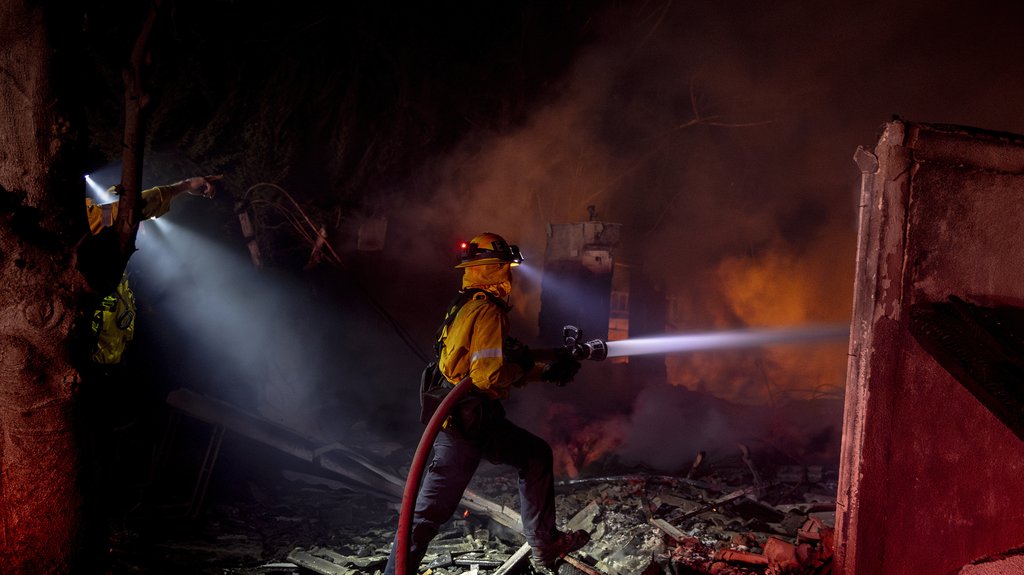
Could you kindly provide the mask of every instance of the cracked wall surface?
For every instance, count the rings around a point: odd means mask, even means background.
[[[859,150],[856,158],[863,174],[859,243],[837,515],[837,572],[846,575],[911,575],[952,573],[976,559],[1020,545],[1024,537],[1024,443],[915,340],[909,329],[910,306],[946,301],[951,295],[975,304],[1021,307],[1024,292],[1024,137],[965,128],[894,121],[887,125],[873,152]]]

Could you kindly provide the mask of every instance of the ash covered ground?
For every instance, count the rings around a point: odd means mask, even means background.
[[[251,575],[266,573],[310,573],[375,574],[383,568],[398,519],[399,500],[229,432],[225,436],[202,506],[190,513],[187,503],[194,500],[197,477],[212,428],[189,420],[178,428],[176,456],[169,456],[142,474],[138,461],[120,460],[138,473],[118,475],[120,485],[112,491],[109,573],[179,573]],[[753,451],[740,444],[734,452],[694,459],[689,468],[672,475],[625,465],[608,455],[589,465],[578,477],[560,479],[556,489],[559,520],[563,528],[582,528],[590,531],[593,541],[559,567],[558,573],[652,574],[709,573],[724,574],[827,573],[831,560],[837,470],[828,466],[791,464],[779,453]],[[434,542],[421,570],[441,575],[472,573],[541,573],[526,560],[510,566],[508,562],[525,540],[487,514],[462,508]],[[518,511],[514,471],[484,463],[469,490],[494,505]],[[411,448],[360,438],[364,455],[404,478],[412,453]],[[131,452],[131,437],[122,440],[123,453]]]

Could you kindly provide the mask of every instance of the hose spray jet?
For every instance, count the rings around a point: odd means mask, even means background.
[[[671,335],[655,337],[607,341],[597,339],[582,341],[583,335],[581,329],[568,325],[563,328],[564,344],[563,350],[577,360],[589,359],[599,361],[607,358],[708,350],[745,348],[787,343],[806,343],[847,340],[849,336],[849,327],[845,325],[833,325],[778,328],[753,328],[723,331]]]

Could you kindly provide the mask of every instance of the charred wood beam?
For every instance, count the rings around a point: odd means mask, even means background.
[[[168,405],[202,421],[222,426],[227,429],[303,460],[308,461],[349,480],[368,493],[400,500],[404,489],[404,481],[351,448],[338,442],[327,442],[321,439],[304,436],[297,431],[246,412],[224,401],[195,393],[186,389],[179,389],[169,393],[166,400]],[[498,523],[516,530],[521,530],[521,519],[519,513],[468,489],[461,500],[462,505],[472,511],[485,514]]]
[[[653,518],[648,521],[676,541],[682,541],[689,538],[687,534],[665,520],[660,518]]]
[[[287,559],[299,566],[322,575],[359,575],[360,571],[356,569],[352,569],[338,565],[333,562],[323,558],[318,557],[306,551],[299,549],[295,549],[288,554]]]
[[[589,565],[578,559],[569,555],[567,555],[562,558],[566,563],[579,572],[581,572],[587,575],[605,575]],[[564,571],[560,568],[559,572],[560,574]]]
[[[461,504],[472,511],[486,514],[498,523],[521,532],[522,527],[521,518],[519,513],[505,506],[496,503],[478,494],[471,490],[467,489],[464,493]]]
[[[335,444],[329,444],[330,450],[324,452],[321,446],[324,442],[303,435],[294,430],[246,412],[228,403],[184,389],[169,392],[166,400],[169,405],[197,419],[221,426],[234,432],[296,457],[316,464],[359,485],[365,492],[392,498],[401,498],[403,483],[391,474],[382,475],[380,469],[367,463],[364,458],[354,457],[351,450],[343,451]]]
[[[530,554],[532,549],[529,543],[525,543],[491,575],[509,575],[519,570],[527,558]]]
[[[719,561],[736,562],[754,565],[769,565],[769,559],[764,555],[748,552],[729,549],[720,549],[715,554],[714,558]]]
[[[768,488],[773,483],[765,483],[767,484],[758,485],[742,488],[726,494],[709,502],[698,509],[685,513],[677,519],[680,521],[714,510],[719,506],[723,504]]]
[[[591,532],[594,528],[594,520],[600,512],[600,507],[596,501],[591,501],[590,503],[575,514],[566,524],[566,529],[571,531],[582,529]]]
[[[386,561],[386,557],[382,556],[373,556],[367,557],[344,555],[338,553],[329,548],[319,547],[314,547],[309,551],[330,561],[337,565],[344,567],[351,565],[354,572],[361,573],[367,571],[371,571],[373,566],[382,564]]]
[[[502,560],[489,557],[475,556],[464,556],[453,559],[452,564],[459,566],[468,567],[475,566],[490,569],[500,567],[505,562]]]
[[[670,485],[686,485],[719,492],[720,487],[704,481],[680,477],[663,475],[629,474],[625,475],[594,477],[565,480],[556,482],[556,487],[578,486],[592,484],[624,482],[625,483],[638,483],[642,482],[659,483]]]

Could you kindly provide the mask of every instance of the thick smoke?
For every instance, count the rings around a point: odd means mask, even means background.
[[[594,23],[600,40],[582,49],[574,67],[524,125],[501,133],[473,133],[457,151],[422,176],[430,201],[393,208],[395,228],[426,237],[460,238],[485,230],[503,233],[538,264],[544,251],[546,224],[586,220],[592,204],[601,220],[623,223],[624,242],[616,257],[632,264],[668,299],[668,330],[686,331],[847,322],[852,304],[859,175],[850,157],[858,145],[871,145],[879,126],[897,112],[913,120],[959,123],[1013,131],[1024,130],[1024,114],[1001,107],[1024,96],[1018,59],[1009,62],[1005,55],[1021,53],[1021,35],[1005,30],[1011,14],[985,13],[945,1],[894,11],[881,4],[837,5],[663,2],[616,6]],[[754,437],[772,445],[785,438],[831,437],[832,445],[794,448],[799,454],[835,456],[847,356],[845,343],[803,347],[694,354],[667,359],[669,387],[649,389],[628,381],[629,390],[600,388],[611,399],[603,405],[590,390],[541,395],[546,400],[587,406],[538,409],[527,396],[513,407],[520,419],[552,438],[568,471],[581,461],[567,437],[605,426],[624,459],[669,468],[699,449],[725,448]],[[782,409],[792,400],[830,398],[827,417],[813,430],[798,416],[785,425],[704,403],[698,414],[683,387],[733,402]],[[524,340],[536,337],[540,285],[521,281],[515,296],[515,327]],[[673,431],[689,438],[669,453],[651,448]],[[585,366],[585,380],[592,385],[601,367]],[[975,33],[996,26],[1005,33]]]
[[[382,400],[379,381],[413,381],[417,367],[412,354],[395,341],[394,333],[358,289],[342,298],[346,305],[337,305],[337,299],[316,294],[288,274],[268,269],[256,270],[234,232],[227,238],[193,230],[214,206],[210,202],[186,196],[175,201],[171,214],[143,223],[138,240],[139,251],[129,263],[130,278],[142,307],[138,330],[158,352],[145,370],[155,375],[166,389],[186,388],[224,400],[244,410],[325,442],[343,438],[356,442],[354,430],[371,418],[386,428],[391,421],[409,419],[408,414]]]
[[[372,289],[426,346],[460,275],[448,266],[455,242],[482,231],[498,232],[521,246],[531,266],[542,267],[548,223],[584,221],[592,204],[601,220],[622,223],[623,242],[616,256],[667,298],[666,330],[682,332],[847,322],[852,302],[859,175],[850,157],[858,145],[872,145],[878,127],[895,113],[910,119],[1024,132],[1024,109],[1006,104],[1024,100],[1024,36],[1018,32],[1021,8],[1010,2],[978,9],[959,2],[820,4],[792,2],[619,3],[591,21],[592,43],[582,47],[569,73],[556,82],[526,122],[506,129],[473,131],[454,151],[426,167],[403,188],[375,195],[365,214],[388,217],[387,249],[354,263]],[[668,357],[666,383],[630,381],[611,365],[587,365],[569,389],[520,389],[509,406],[515,420],[551,438],[564,473],[576,473],[605,454],[664,470],[687,464],[697,450],[732,452],[737,442],[788,448],[795,457],[834,457],[847,350],[843,344],[714,352]],[[244,262],[229,268],[197,242],[171,262],[161,288],[185,319],[200,317],[239,329],[216,331],[205,341],[203,358],[184,357],[239,400],[260,404],[268,416],[316,430],[381,415],[366,409],[400,393],[412,401],[417,361],[373,311],[315,308],[286,285],[258,292]],[[540,276],[519,274],[513,300],[514,333],[529,344],[539,336]],[[832,398],[822,412],[784,412],[790,401]],[[337,389],[358,394],[359,402],[325,406]],[[195,329],[179,325],[172,337],[195,338]],[[157,248],[145,248],[135,259],[158,259]],[[218,274],[197,270],[199,261],[211,264]],[[391,413],[392,420],[415,420],[406,413]]]

